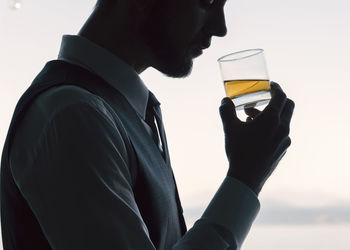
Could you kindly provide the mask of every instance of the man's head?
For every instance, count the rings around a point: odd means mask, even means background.
[[[192,68],[193,59],[201,54],[202,50],[210,46],[210,41],[212,36],[224,36],[226,33],[226,29],[223,8],[226,0],[98,0],[97,8],[108,8],[103,4],[114,1],[128,1],[134,10],[133,15],[128,17],[132,19],[137,24],[138,42],[140,46],[146,48],[147,52],[145,58],[141,58],[144,62],[146,67],[150,66],[171,77],[183,77],[189,74]]]

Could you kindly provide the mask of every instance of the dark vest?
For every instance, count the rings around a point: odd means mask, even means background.
[[[128,138],[127,142],[132,150],[137,162],[136,166],[130,166],[130,171],[135,173],[133,187],[135,198],[143,219],[148,229],[150,237],[156,249],[170,249],[181,237],[186,231],[182,210],[171,166],[164,161],[158,149],[147,134],[140,119],[125,98],[115,89],[100,77],[78,66],[61,61],[49,61],[20,99],[15,109],[3,150],[1,165],[1,193],[1,224],[4,250],[41,250],[51,249],[42,231],[38,222],[16,184],[12,169],[17,166],[10,166],[9,161],[12,139],[26,111],[33,101],[42,93],[50,88],[65,85],[74,85],[82,88],[102,98],[111,110],[114,119],[123,125],[123,130]]]

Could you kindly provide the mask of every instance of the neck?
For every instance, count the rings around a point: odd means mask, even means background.
[[[135,69],[138,74],[142,73],[146,69],[150,66],[150,59],[153,57],[148,48],[145,44],[139,31],[138,21],[129,17],[134,15],[130,12],[130,8],[122,7],[119,6],[118,11],[107,11],[95,10],[88,19],[79,32],[78,35],[82,36],[102,47],[121,59]]]

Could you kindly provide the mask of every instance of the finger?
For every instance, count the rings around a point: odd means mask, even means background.
[[[277,164],[278,164],[281,159],[283,158],[286,153],[287,150],[291,144],[291,140],[290,137],[286,137],[285,140],[282,141],[277,149],[275,154],[274,155],[273,159],[276,165]]]
[[[270,84],[272,89],[278,89],[282,91],[282,90],[281,86],[277,83],[273,81],[271,81]]]
[[[219,109],[220,114],[224,127],[224,128],[226,132],[226,128],[231,127],[233,124],[238,122],[239,121],[240,121],[236,113],[235,106],[231,99],[226,97],[222,99],[221,105]]]
[[[274,140],[277,145],[278,145],[287,138],[288,138],[290,130],[290,128],[289,123],[281,123],[276,131],[275,130],[274,136]]]
[[[261,112],[260,110],[253,108],[246,108],[245,106],[244,110],[246,114],[247,115],[252,118],[255,119],[255,117],[259,115]]]
[[[289,136],[285,138],[280,145],[278,152],[278,153],[280,156],[281,159],[285,154],[285,153],[290,146],[292,142],[290,137]]]
[[[272,110],[277,112],[279,116],[282,113],[284,106],[287,100],[287,99],[286,95],[278,84],[274,82],[271,82],[271,93],[272,97],[270,102],[266,109],[267,110]]]
[[[289,125],[290,122],[292,117],[295,105],[293,101],[289,99],[287,99],[285,106],[281,115],[281,117],[282,121],[283,121]]]

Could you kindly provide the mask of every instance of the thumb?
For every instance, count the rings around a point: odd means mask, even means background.
[[[236,113],[235,106],[231,99],[227,97],[226,97],[222,99],[220,108],[219,109],[220,114],[224,128],[225,132],[227,127],[231,128],[233,124],[234,124],[240,121]]]

